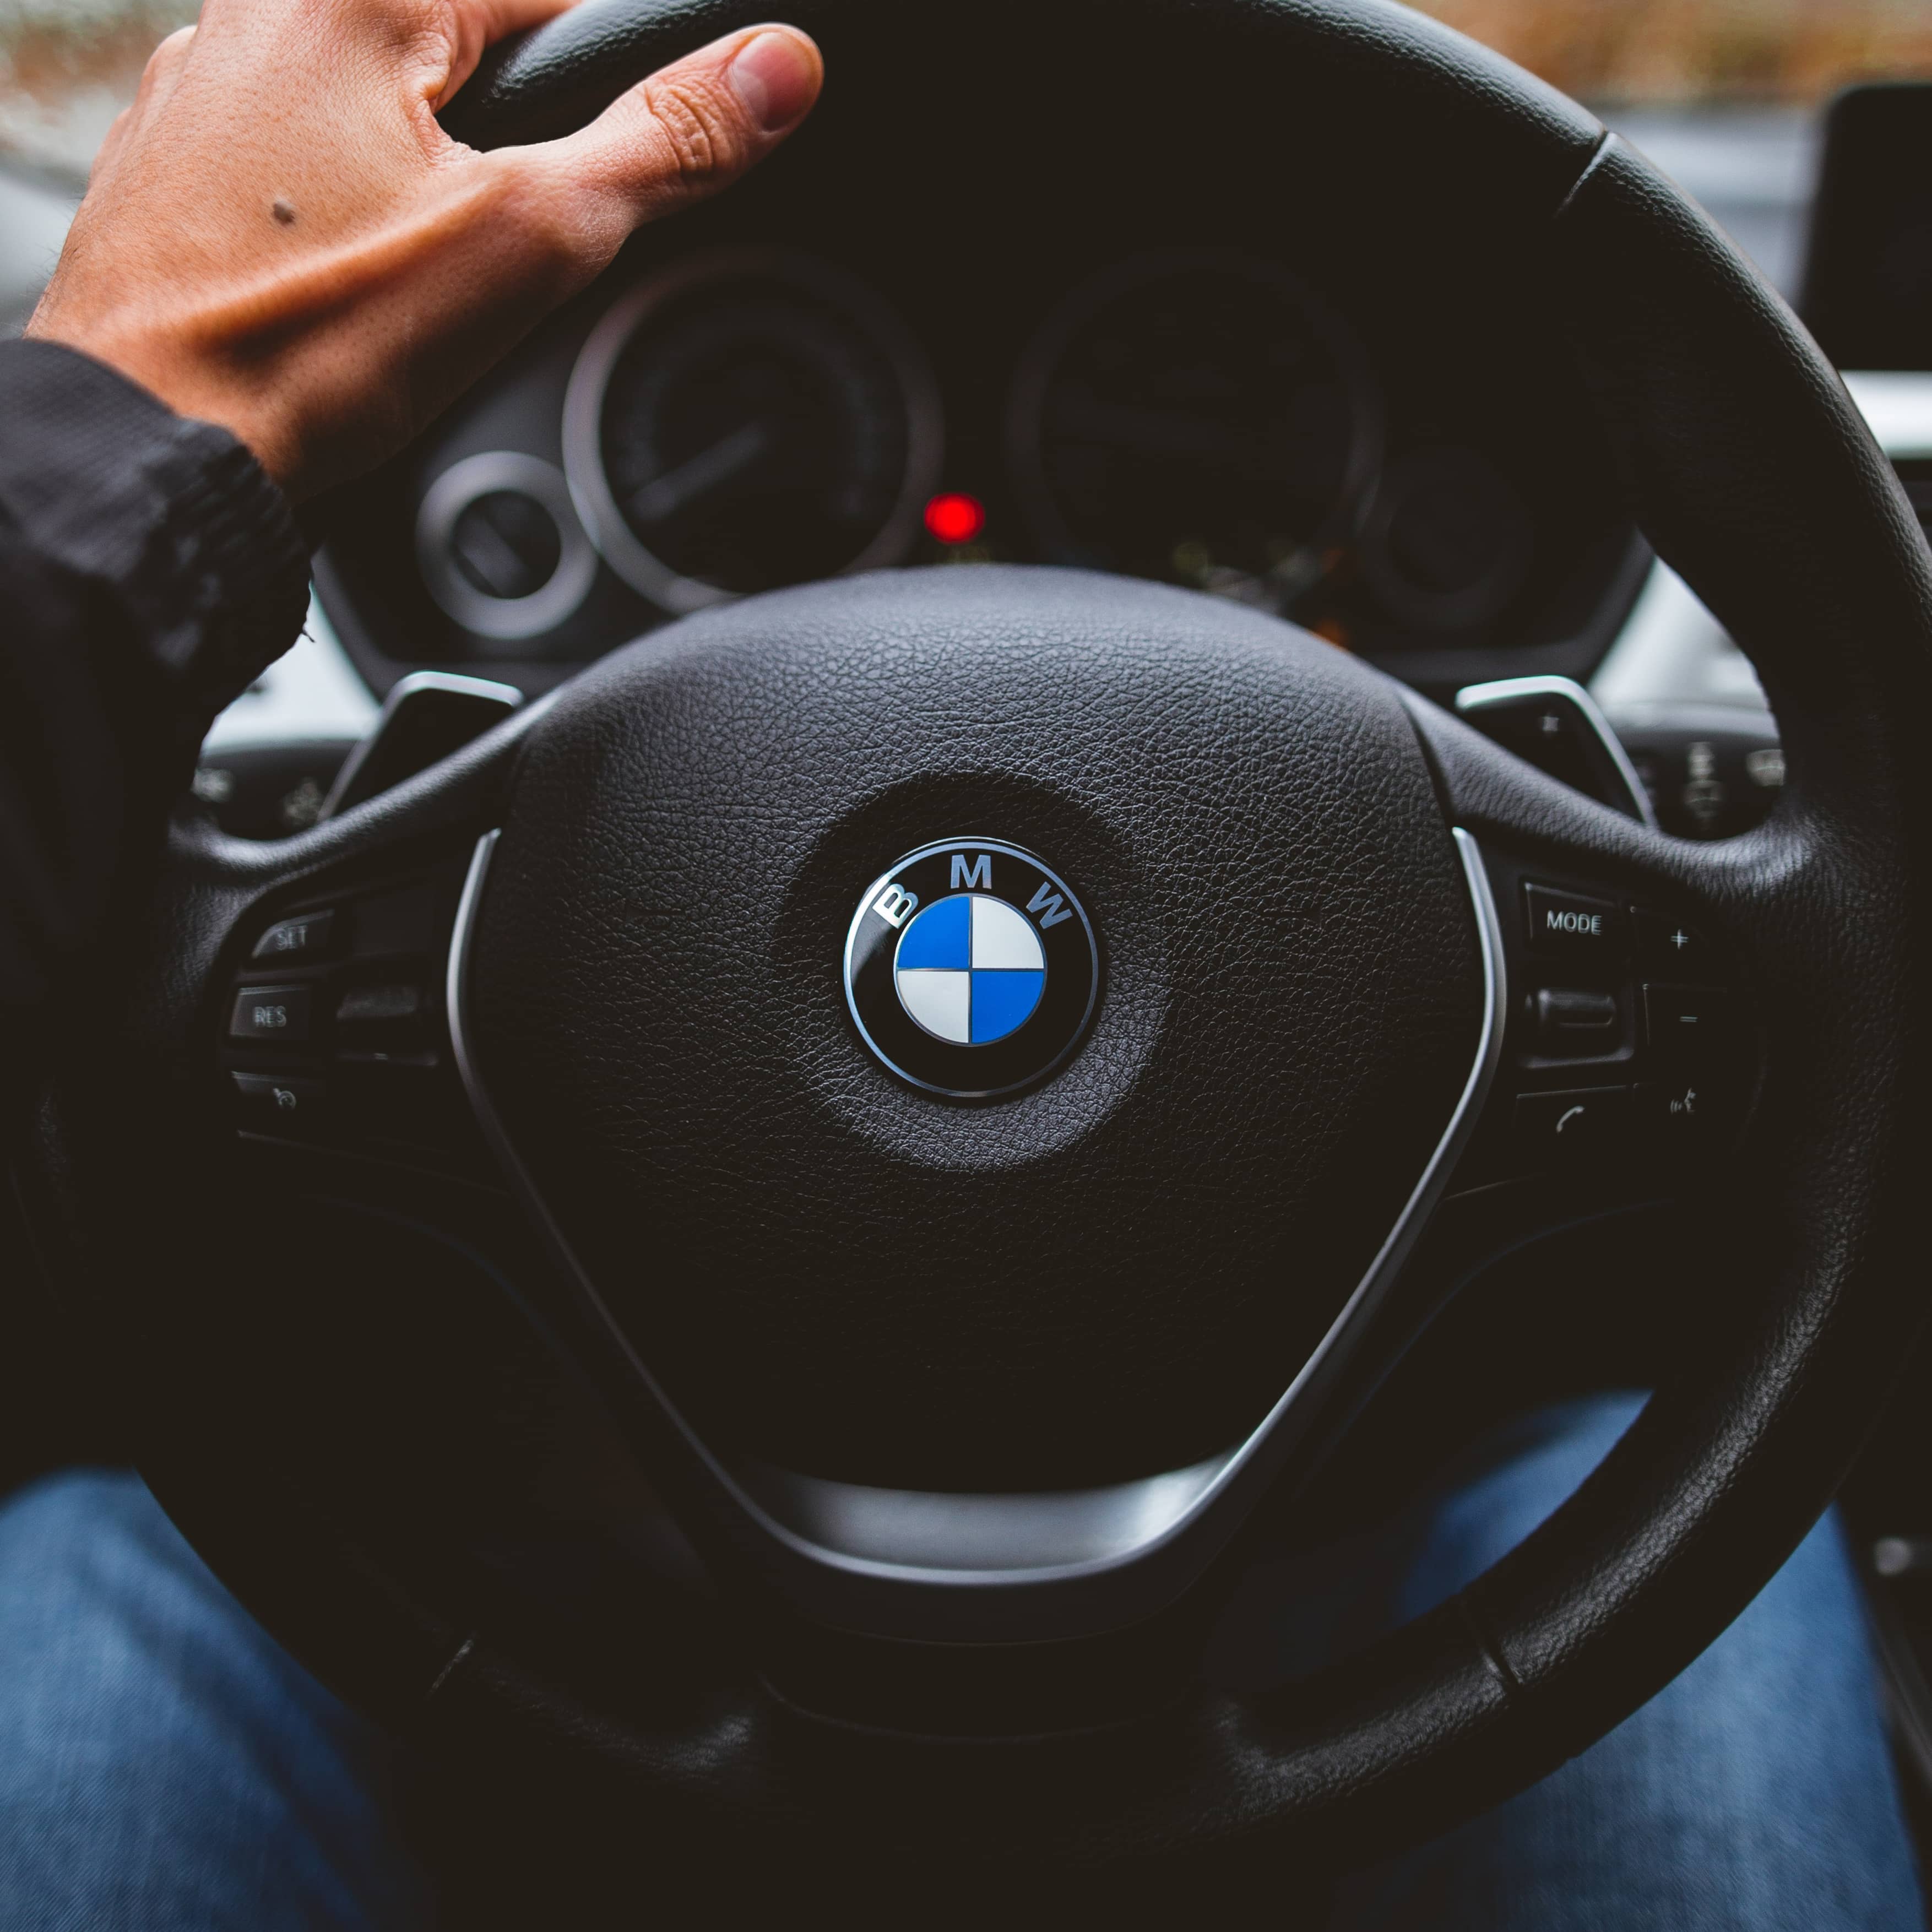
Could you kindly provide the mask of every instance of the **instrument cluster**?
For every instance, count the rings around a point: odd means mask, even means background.
[[[1012,561],[1064,564],[1156,580],[1262,608],[1424,682],[1462,682],[1468,654],[1573,644],[1641,573],[1640,543],[1612,510],[1561,501],[1546,488],[1517,422],[1390,389],[1360,329],[1326,294],[1280,260],[1226,246],[1148,252],[1106,262],[1046,297],[998,368],[959,380],[971,341],[928,340],[874,283],[810,251],[741,244],[699,249],[596,292],[570,324],[497,379],[341,518],[316,573],[326,610],[379,688],[412,667],[470,664],[536,688],[655,625],[732,597],[882,567]]]

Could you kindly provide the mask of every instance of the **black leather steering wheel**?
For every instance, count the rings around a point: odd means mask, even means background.
[[[1452,194],[1529,283],[1586,372],[1645,532],[1747,649],[1779,717],[1790,779],[1762,830],[1718,845],[1678,842],[1558,786],[1426,701],[1277,621],[1192,595],[1066,572],[934,572],[844,580],[748,599],[654,633],[424,776],[297,838],[248,847],[182,820],[124,1024],[74,1062],[44,1106],[34,1196],[124,1365],[150,1480],[225,1577],[332,1682],[412,1726],[509,1723],[607,1756],[662,1811],[842,1844],[856,1828],[1078,1867],[1258,1840],[1370,1851],[1442,1828],[1523,1787],[1616,1724],[1709,1643],[1790,1553],[1842,1480],[1922,1322],[1912,1097],[1923,1076],[1928,832],[1915,756],[1932,665],[1932,562],[1907,505],[1835,376],[1778,299],[1680,194],[1570,103],[1444,29],[1378,0],[1066,1],[974,9],[975,37],[1099,36],[1148,58],[1192,40],[1328,99],[1382,194]],[[274,922],[408,878],[452,945],[446,1037],[531,1235],[524,1293],[590,1376],[721,1583],[736,1665],[614,1682],[478,1624],[322,1496],[294,1492],[233,1425],[235,1391],[275,1372],[206,1310],[193,1250],[235,1123],[214,1057]],[[1428,1313],[1410,1259],[1473,1190],[1500,1220],[1531,1211],[1486,1150],[1515,1145],[1521,999],[1558,904],[1616,948],[1635,907],[1706,934],[1732,1002],[1731,1119],[1700,1180],[1724,1227],[1722,1345],[1694,1349],[1584,1489],[1511,1556],[1437,1612],[1315,1678],[1264,1696],[1206,1691],[1190,1666],[1258,1510],[1295,1486]],[[1097,934],[1104,977],[1092,1022],[1065,1065],[1016,1096],[973,1106],[919,1091],[868,1054],[842,998],[839,950],[862,896],[916,848],[941,839],[1015,844],[1072,883]],[[758,16],[734,0],[589,0],[480,75],[449,118],[481,143],[554,134],[687,46]],[[798,7],[837,76],[904,42],[905,10],[859,0]],[[1658,1010],[1643,1024],[1641,966],[1616,967],[1637,1098],[1669,1084]],[[1618,1169],[1610,1192],[1654,1192],[1672,1177]]]

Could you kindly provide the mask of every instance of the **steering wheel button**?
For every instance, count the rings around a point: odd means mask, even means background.
[[[1675,1064],[1703,1064],[1726,1054],[1732,1042],[1730,995],[1724,989],[1682,986],[1646,984],[1642,989],[1647,1043],[1654,1054]]]
[[[333,909],[312,912],[284,920],[270,926],[256,942],[251,956],[255,959],[304,961],[323,956],[331,946],[337,915]]]
[[[1702,1150],[1721,1141],[1737,1122],[1736,1094],[1729,1082],[1698,1072],[1669,1082],[1645,1083],[1636,1089],[1636,1104],[1639,1121],[1646,1138],[1656,1150]]]
[[[1580,1057],[1606,1054],[1616,1051],[1620,1034],[1618,1004],[1616,994],[1604,991],[1558,988],[1538,989],[1530,1001],[1539,1049],[1547,1054]]]
[[[324,1100],[326,1089],[322,1081],[310,1077],[236,1071],[231,1076],[236,1094],[248,1112],[266,1125],[272,1120],[286,1127],[311,1125]]]
[[[1619,963],[1628,956],[1628,936],[1624,913],[1615,903],[1526,881],[1524,888],[1528,942],[1534,952],[1598,961],[1606,965]]]
[[[1631,910],[1637,959],[1641,968],[1680,975],[1706,970],[1712,956],[1713,948],[1701,928],[1657,910],[1638,906]]]
[[[1617,1087],[1521,1095],[1516,1101],[1516,1130],[1520,1148],[1540,1166],[1567,1166],[1620,1152],[1628,1136],[1630,1112],[1630,1089]]]
[[[291,1044],[306,1042],[310,1038],[312,1016],[311,989],[305,986],[243,987],[236,996],[228,1030],[230,1038],[239,1040],[260,1040]]]
[[[397,1026],[414,1022],[421,1018],[425,1006],[422,988],[413,984],[380,984],[351,988],[342,995],[335,1014],[338,1023],[345,1026]]]

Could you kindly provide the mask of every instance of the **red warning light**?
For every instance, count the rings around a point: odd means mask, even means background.
[[[934,496],[926,506],[923,518],[926,529],[936,540],[947,545],[962,544],[977,536],[984,528],[986,520],[984,508],[977,499],[964,494],[947,493]]]

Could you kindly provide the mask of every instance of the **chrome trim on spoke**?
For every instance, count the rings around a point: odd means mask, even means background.
[[[882,1490],[826,1480],[748,1462],[728,1465],[697,1436],[633,1348],[546,1209],[494,1109],[477,1066],[466,1007],[472,936],[500,832],[478,840],[459,906],[446,974],[449,1030],[456,1064],[484,1136],[524,1204],[635,1374],[643,1392],[681,1438],[722,1528],[768,1583],[809,1614],[845,1628],[928,1640],[1045,1640],[1082,1635],[1133,1622],[1172,1600],[1202,1572],[1262,1496],[1314,1418],[1310,1395],[1328,1385],[1401,1271],[1474,1130],[1501,1059],[1507,997],[1499,917],[1476,841],[1460,827],[1452,832],[1472,901],[1483,973],[1485,1003],[1474,1064],[1439,1143],[1364,1277],[1289,1387],[1246,1441],[1220,1458],[1142,1480],[1078,1492],[974,1496]]]
[[[1224,1456],[1160,1476],[1094,1489],[1010,1496],[888,1490],[820,1479],[748,1461],[739,1472],[746,1487],[777,1518],[819,1546],[879,1562],[952,1573],[1049,1570],[1072,1564],[1103,1562],[1129,1555],[1179,1520],[1220,1475],[1229,1459]]]

